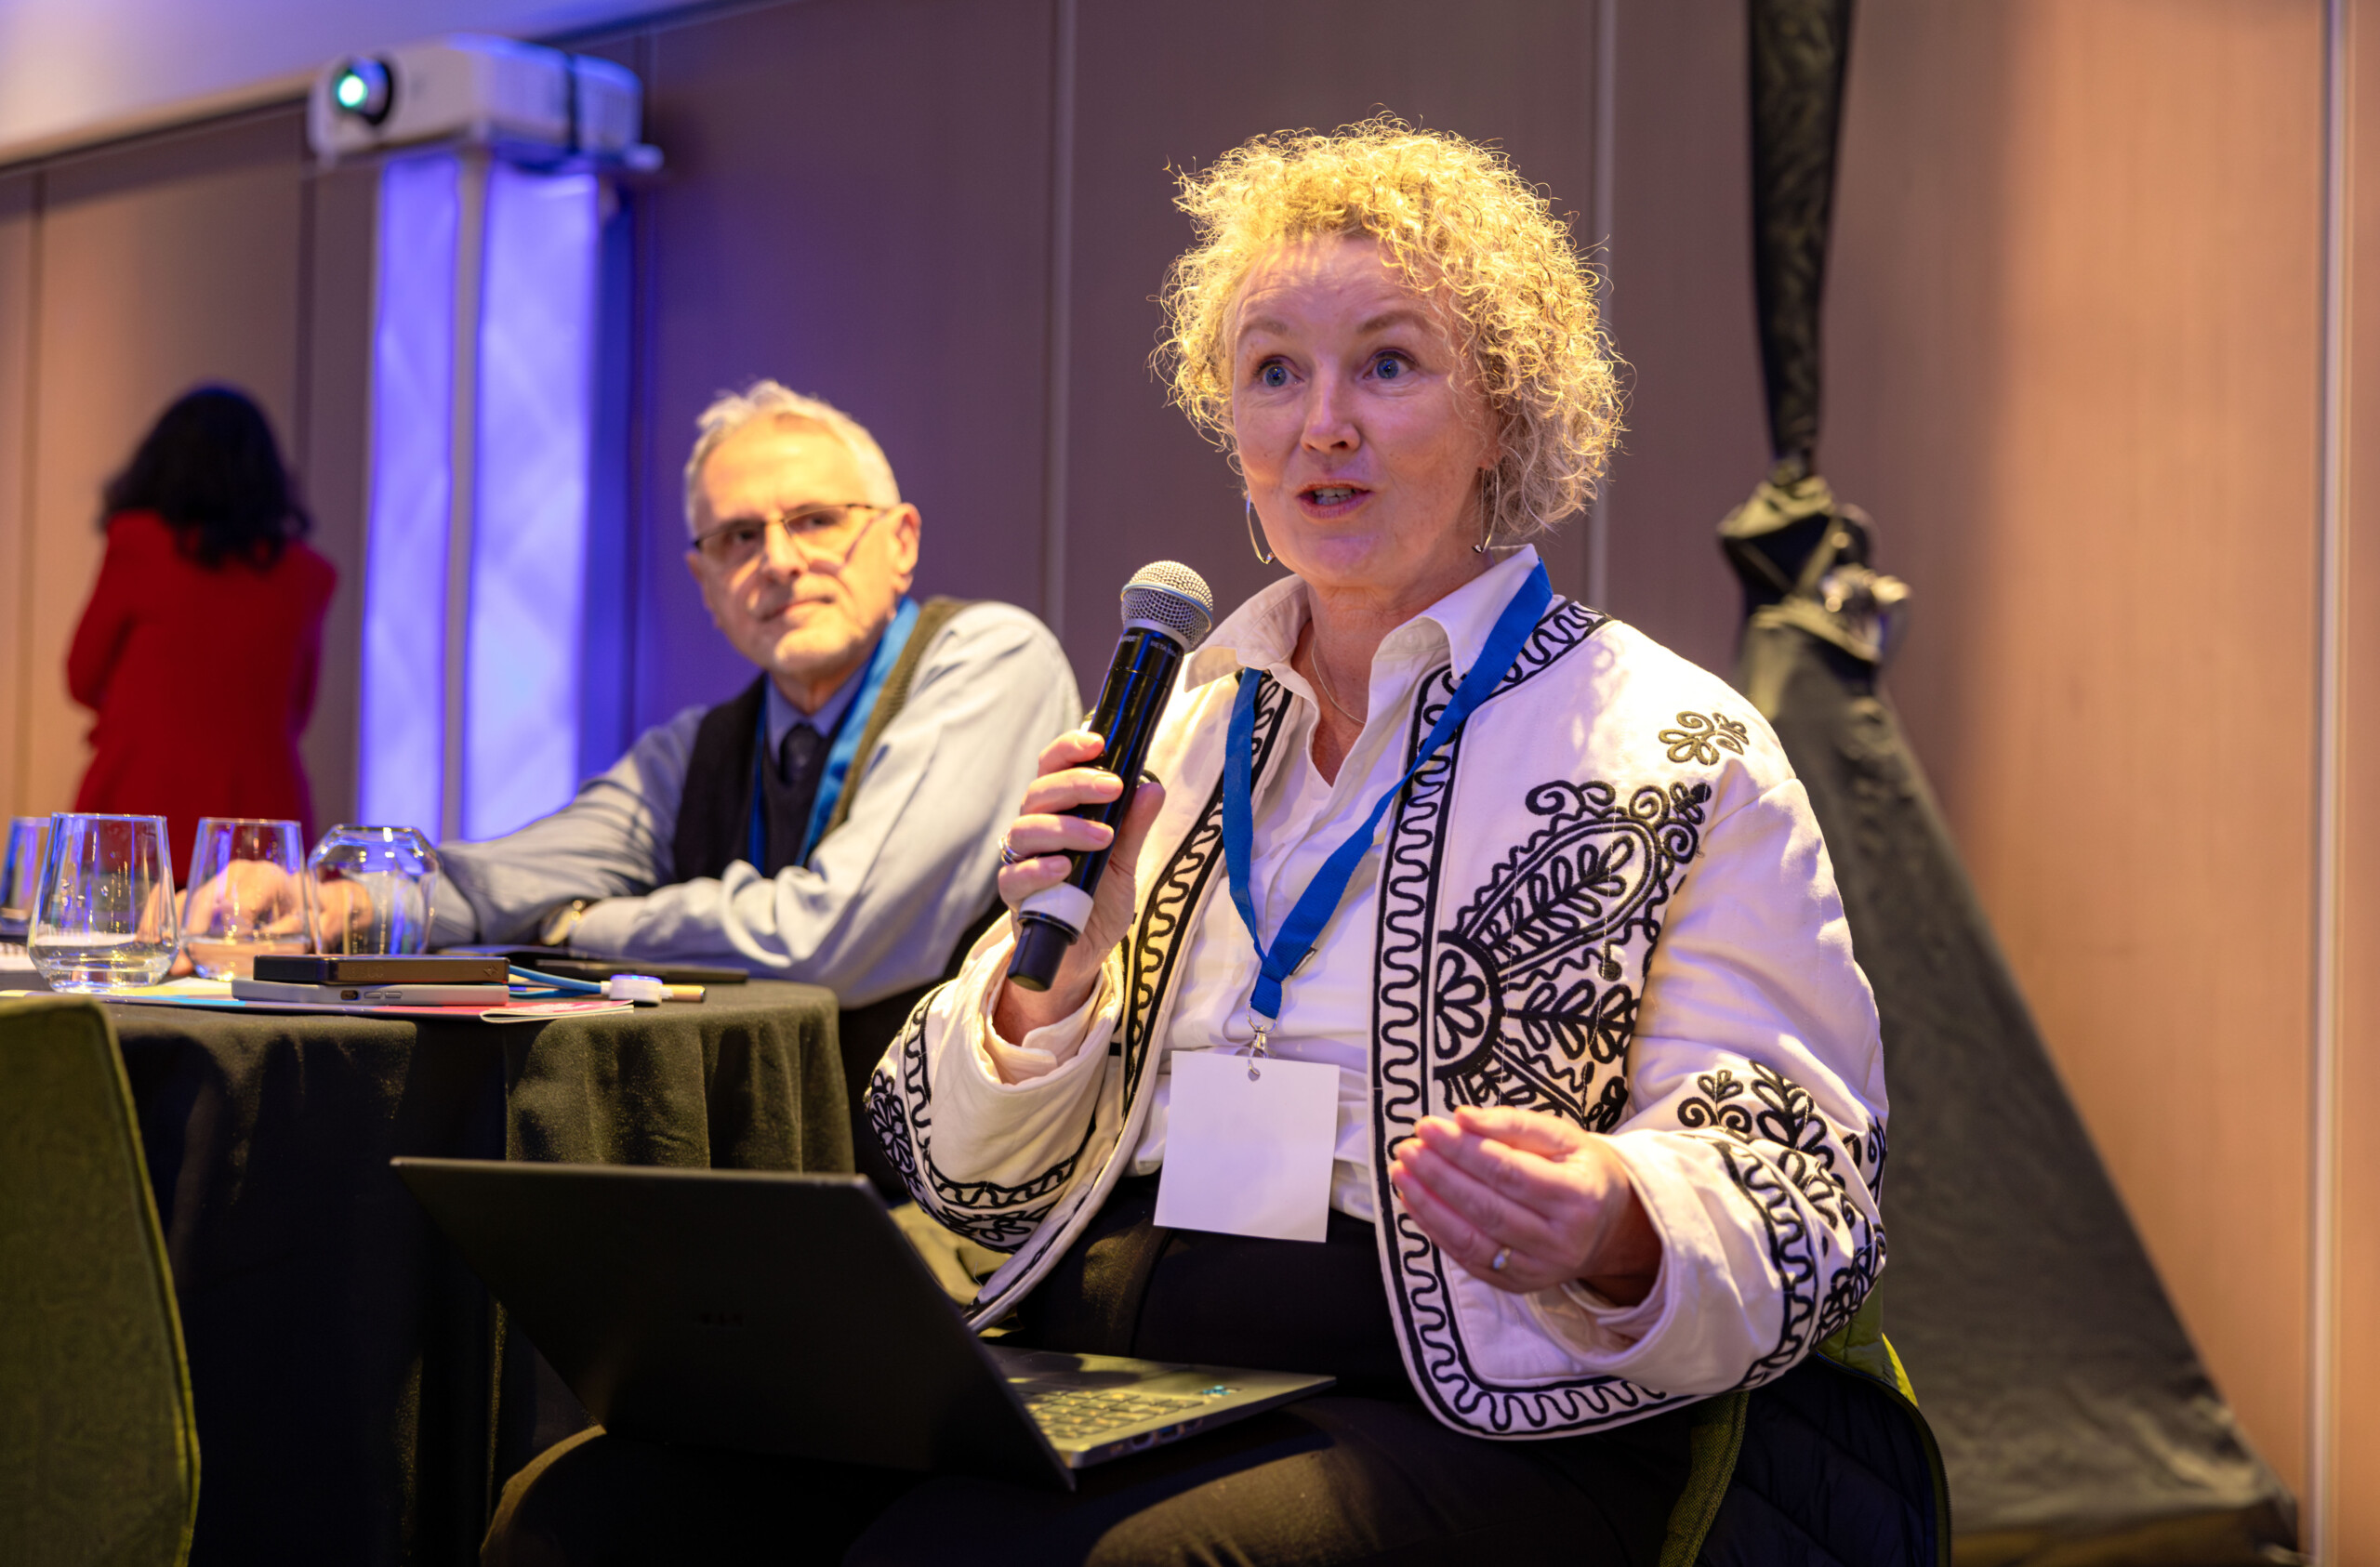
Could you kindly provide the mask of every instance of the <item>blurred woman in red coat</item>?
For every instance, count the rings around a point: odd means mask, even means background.
[[[165,815],[177,861],[190,850],[199,819],[210,815],[297,819],[311,843],[316,829],[298,744],[314,700],[324,617],[337,577],[333,566],[301,541],[312,523],[296,496],[269,423],[251,399],[231,388],[201,387],[169,406],[104,494],[105,560],[68,653],[68,682],[73,700],[95,710],[94,756],[75,798],[76,810]]]

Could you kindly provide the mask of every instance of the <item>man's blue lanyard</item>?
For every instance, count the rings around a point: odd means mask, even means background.
[[[905,596],[876,646],[855,696],[838,721],[825,768],[808,818],[801,844],[789,864],[805,866],[827,823],[832,818],[875,704],[919,616],[919,605]],[[765,868],[767,808],[762,769],[769,764],[768,705],[764,693],[758,720],[747,836],[747,859],[757,871]]]
[[[1474,665],[1464,675],[1404,775],[1379,797],[1363,823],[1333,851],[1296,902],[1269,949],[1264,947],[1249,885],[1252,857],[1252,758],[1254,722],[1263,673],[1250,668],[1241,672],[1228,733],[1223,797],[1223,837],[1231,895],[1263,958],[1250,1006],[1258,1019],[1257,1046],[1261,1054],[1265,1034],[1280,1014],[1283,983],[1302,963],[1342,899],[1355,870],[1368,850],[1391,803],[1504,678],[1553,599],[1549,578],[1540,561],[1506,604]]]

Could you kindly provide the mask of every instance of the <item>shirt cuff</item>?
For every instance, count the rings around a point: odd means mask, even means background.
[[[1566,1281],[1560,1287],[1560,1293],[1588,1316],[1597,1332],[1618,1347],[1633,1347],[1658,1323],[1663,1309],[1664,1267],[1658,1267],[1652,1286],[1643,1300],[1630,1305],[1613,1301],[1581,1280]]]
[[[1029,1031],[1022,1043],[1010,1044],[998,1034],[990,1014],[997,1004],[997,988],[985,1001],[979,1041],[979,1053],[994,1079],[1012,1086],[1041,1078],[1076,1058],[1099,1010],[1097,992],[1081,1009],[1052,1023]]]
[[[1582,1281],[1573,1279],[1526,1297],[1530,1310],[1547,1334],[1571,1351],[1601,1363],[1630,1354],[1658,1331],[1672,1313],[1673,1281],[1678,1271],[1673,1264],[1670,1241],[1662,1234],[1662,1253],[1650,1288],[1642,1300],[1633,1304],[1616,1303]],[[1623,1155],[1622,1165],[1658,1235],[1661,1233],[1660,1213],[1647,1191],[1645,1177],[1627,1164]]]
[[[1636,1349],[1659,1323],[1668,1308],[1668,1266],[1666,1257],[1645,1300],[1629,1306],[1613,1302],[1576,1279],[1528,1297],[1528,1305],[1545,1331],[1568,1349],[1582,1355],[1600,1358],[1622,1355]]]
[[[571,936],[569,944],[593,952],[618,956],[631,956],[637,924],[644,903],[641,898],[628,897],[604,899],[589,904]]]
[[[1013,949],[1013,942],[996,928],[993,939],[982,942],[969,958],[957,986],[967,992],[958,1010],[972,1047],[968,1053],[987,1083],[1005,1087],[1018,1087],[1043,1080],[1080,1059],[1095,1034],[1102,1045],[1114,1025],[1115,963],[1103,966],[1098,981],[1081,1007],[1051,1023],[1029,1031],[1022,1041],[1012,1043],[1000,1035],[993,1021]]]

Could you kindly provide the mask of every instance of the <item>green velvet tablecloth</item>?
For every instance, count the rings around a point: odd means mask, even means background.
[[[202,1464],[194,1562],[472,1562],[494,1487],[555,1428],[550,1386],[541,1412],[534,1360],[504,1335],[485,1293],[388,1168],[398,1154],[834,1171],[852,1169],[850,1122],[831,994],[813,987],[759,981],[712,989],[707,1002],[527,1024],[394,1021],[326,1015],[231,1014],[132,1005],[112,1006],[175,1277],[192,1367]]]

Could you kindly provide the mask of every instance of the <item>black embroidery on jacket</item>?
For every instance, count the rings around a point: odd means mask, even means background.
[[[1694,1092],[1681,1099],[1676,1113],[1683,1126],[1719,1132],[1737,1146],[1722,1150],[1728,1174],[1761,1213],[1767,1231],[1769,1258],[1781,1283],[1783,1306],[1778,1344],[1751,1368],[1742,1385],[1754,1386],[1792,1367],[1810,1343],[1837,1332],[1857,1310],[1884,1266],[1886,1249],[1883,1231],[1850,1200],[1829,1125],[1807,1090],[1765,1062],[1752,1061],[1749,1085],[1726,1067],[1697,1075]],[[1873,1122],[1841,1139],[1849,1169],[1864,1177],[1872,1196],[1884,1157],[1884,1129]],[[1820,1301],[1816,1282],[1837,1254],[1840,1258]],[[1805,1211],[1821,1223],[1815,1231],[1804,1218]]]
[[[1754,1122],[1749,1106],[1736,1102],[1745,1091],[1731,1070],[1723,1068],[1696,1075],[1699,1097],[1689,1095],[1679,1103],[1678,1113],[1681,1124],[1689,1128],[1718,1127],[1739,1140],[1750,1141]]]
[[[894,1169],[913,1193],[919,1189],[919,1174],[908,1113],[900,1086],[887,1068],[887,1060],[901,1060],[905,1075],[912,1051],[921,1054],[924,1021],[933,993],[930,992],[914,1008],[888,1053],[872,1071],[866,1093],[870,1124]]]
[[[1701,783],[1640,786],[1623,805],[1613,784],[1555,782],[1527,791],[1524,807],[1545,824],[1512,850],[1439,938],[1435,956],[1433,1069],[1448,1104],[1497,1104],[1549,1112],[1598,1132],[1617,1126],[1626,1105],[1624,1058],[1633,1033],[1640,991],[1620,961],[1633,945],[1640,949],[1636,973],[1659,939],[1660,913],[1697,851],[1710,787]]]
[[[1017,1185],[952,1181],[932,1166],[931,1159],[931,1086],[926,1068],[924,1026],[931,993],[913,1011],[894,1047],[870,1078],[869,1119],[895,1168],[917,1199],[952,1229],[990,1248],[1012,1251],[1027,1239],[1077,1167],[1083,1147],[1029,1182]],[[893,1082],[887,1068],[894,1059],[900,1062],[900,1083]],[[927,1150],[922,1166],[914,1150]]]
[[[1684,710],[1677,714],[1678,728],[1660,731],[1659,740],[1667,746],[1668,760],[1680,763],[1691,761],[1707,766],[1718,764],[1721,750],[1739,755],[1745,754],[1750,732],[1746,724],[1724,714],[1714,713],[1709,716]]]
[[[1626,1105],[1625,1053],[1659,907],[1694,845],[1707,790],[1681,801],[1667,784],[1650,789],[1650,826],[1609,785],[1543,784],[1522,798],[1540,824],[1511,852],[1447,928],[1439,917],[1447,811],[1463,752],[1460,732],[1414,780],[1388,834],[1381,876],[1374,1021],[1376,1192],[1390,1262],[1408,1360],[1422,1392],[1455,1424],[1492,1436],[1611,1426],[1669,1402],[1672,1396],[1611,1376],[1580,1376],[1526,1386],[1492,1382],[1478,1371],[1455,1320],[1449,1281],[1458,1270],[1411,1222],[1385,1180],[1389,1151],[1421,1116],[1465,1103],[1526,1103],[1587,1125],[1616,1125]],[[1500,691],[1533,677],[1586,642],[1605,618],[1567,602],[1545,617]],[[1424,678],[1408,733],[1408,756],[1442,712],[1452,684],[1443,669]],[[1631,837],[1634,855],[1648,853],[1637,830],[1649,830],[1672,868],[1659,873],[1658,856],[1618,871],[1608,849],[1614,837]],[[1609,810],[1614,819],[1588,824],[1595,810]],[[1693,823],[1670,820],[1690,804]],[[1646,884],[1665,874],[1673,879],[1657,890]],[[1594,913],[1579,901],[1591,883]]]
[[[1769,1260],[1780,1283],[1780,1333],[1775,1348],[1753,1363],[1738,1386],[1753,1387],[1771,1379],[1794,1366],[1814,1337],[1809,1330],[1816,1312],[1817,1261],[1808,1226],[1789,1185],[1776,1166],[1750,1152],[1748,1147],[1724,1146],[1720,1152],[1730,1177],[1759,1211],[1766,1230]]]

